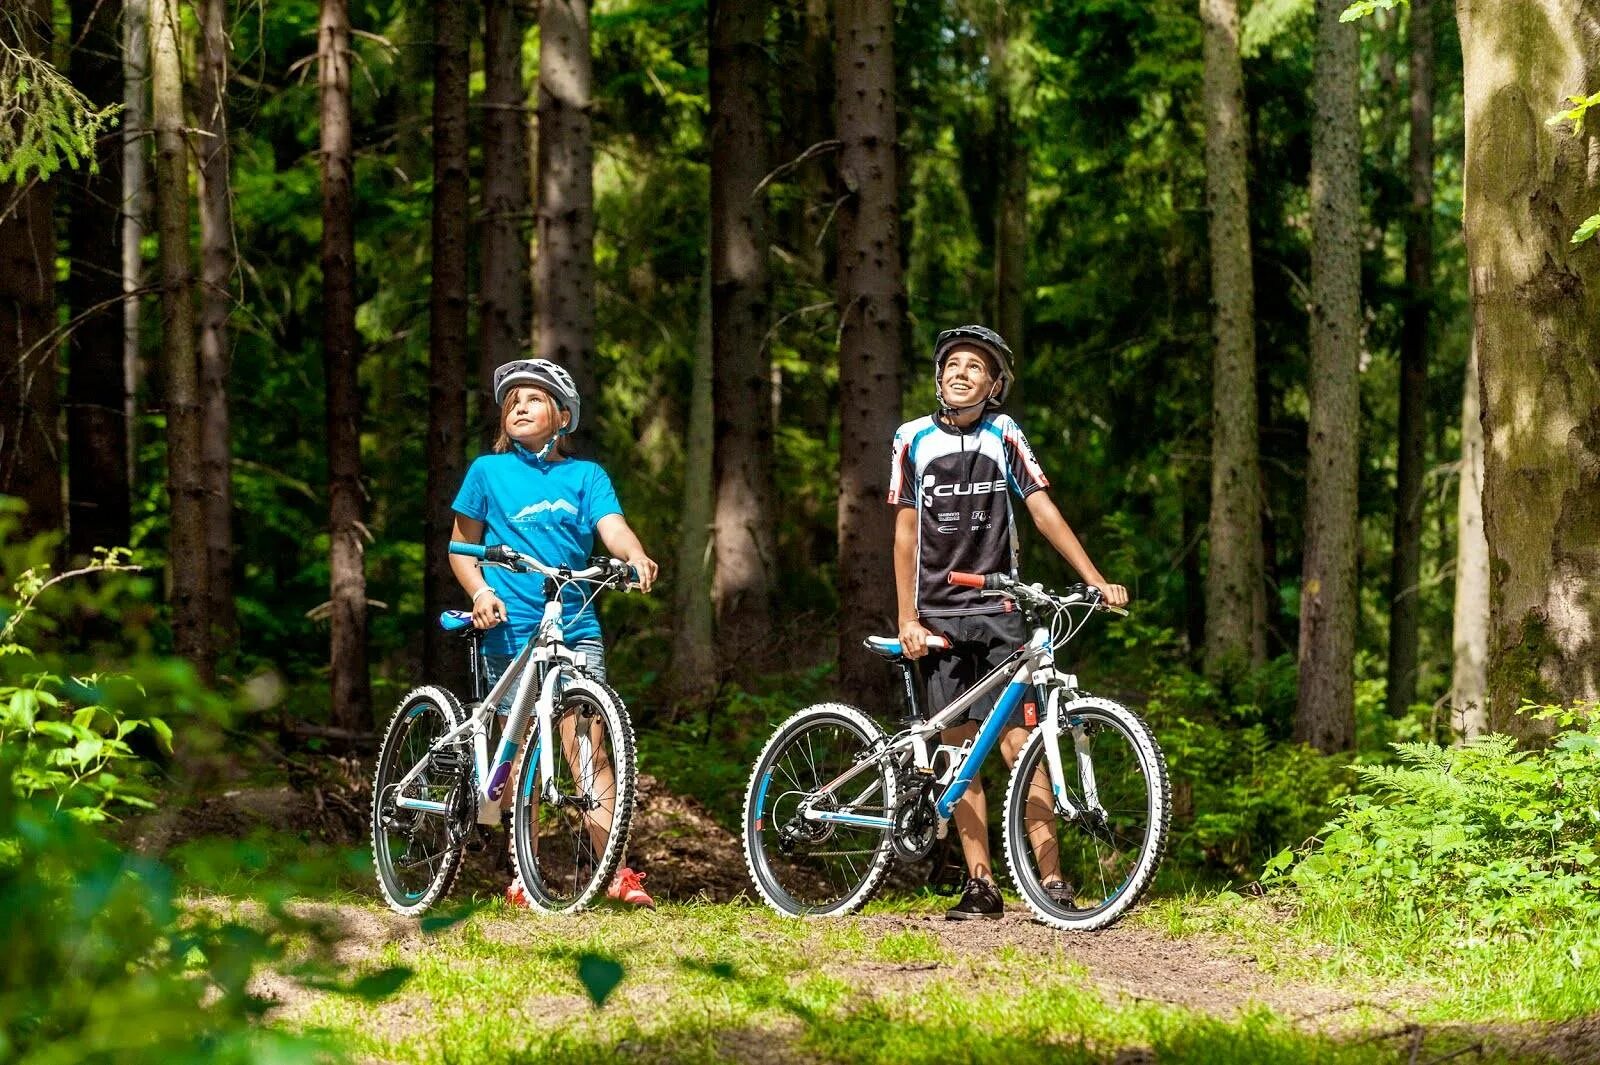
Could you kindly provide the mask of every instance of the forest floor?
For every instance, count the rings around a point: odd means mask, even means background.
[[[329,1034],[359,1062],[587,1062],[608,1058],[645,1062],[1011,1062],[1023,1057],[1072,1062],[1441,1062],[1445,1060],[1600,1062],[1600,1017],[1548,1021],[1475,1016],[1469,1024],[1443,1005],[1452,976],[1444,972],[1393,979],[1318,963],[1335,948],[1286,942],[1273,932],[1271,907],[1252,900],[1254,933],[1230,932],[1228,921],[1206,921],[1206,900],[1157,900],[1117,926],[1095,934],[1062,934],[1035,923],[1014,899],[1000,922],[956,923],[942,919],[950,900],[925,891],[891,891],[859,917],[810,923],[782,919],[745,897],[746,875],[738,843],[699,806],[644,778],[630,856],[662,906],[628,913],[613,903],[576,917],[549,919],[510,909],[495,897],[504,880],[491,854],[476,855],[442,912],[460,907],[462,919],[431,933],[380,906],[355,851],[323,864],[331,889],[293,904],[294,911],[333,929],[333,959],[354,976],[403,965],[412,975],[396,994],[377,1002],[306,985],[278,971],[260,975],[255,990],[273,1004],[268,1022],[291,1031]],[[308,804],[286,790],[241,788],[196,802],[176,835],[239,836],[299,830],[301,875],[317,874],[318,837],[333,840],[333,802]],[[281,851],[208,850],[203,840],[179,841],[172,854],[204,905],[231,908],[281,859]]]

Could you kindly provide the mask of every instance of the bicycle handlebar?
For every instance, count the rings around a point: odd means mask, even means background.
[[[598,563],[582,569],[571,569],[550,567],[503,544],[489,545],[452,541],[449,545],[449,553],[478,559],[480,565],[493,565],[524,573],[535,572],[565,580],[583,580],[597,582],[608,582],[616,578],[626,577],[629,583],[639,583],[640,576],[636,568],[619,559],[605,558]]]
[[[1059,596],[1046,592],[1041,586],[1024,584],[1003,573],[982,575],[951,570],[946,577],[950,584],[981,589],[987,592],[1003,594],[1059,606],[1083,606],[1127,616],[1128,610],[1105,603],[1098,587],[1081,583],[1070,586],[1064,594]]]

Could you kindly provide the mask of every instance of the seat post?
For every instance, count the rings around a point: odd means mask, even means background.
[[[896,660],[902,674],[905,705],[903,720],[908,724],[920,723],[924,718],[923,707],[914,662],[899,656]]]
[[[481,651],[481,634],[474,628],[467,639],[469,663],[468,661],[472,692],[471,698],[473,703],[481,702],[485,695],[484,675]]]

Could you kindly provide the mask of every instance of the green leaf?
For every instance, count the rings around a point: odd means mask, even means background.
[[[592,953],[584,953],[578,957],[577,975],[596,1007],[601,1007],[623,977],[623,966],[616,960]]]
[[[420,929],[424,934],[432,934],[451,927],[465,920],[484,906],[484,903],[469,903],[447,912],[423,917],[419,923]]]
[[[149,718],[148,723],[157,736],[160,746],[166,753],[172,753],[173,732],[169,726],[162,718]]]
[[[1395,9],[1400,0],[1355,0],[1341,15],[1340,20],[1342,24],[1356,21],[1380,10],[1386,11]]]
[[[1575,232],[1570,240],[1572,244],[1582,243],[1594,237],[1600,230],[1600,213],[1596,213],[1584,221]]]

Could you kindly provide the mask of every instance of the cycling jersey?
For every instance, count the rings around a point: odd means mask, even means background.
[[[1016,577],[1018,547],[1011,492],[1023,499],[1049,485],[1018,424],[1008,414],[987,414],[964,431],[930,415],[902,425],[894,437],[888,503],[918,509],[916,608],[920,617],[942,617],[1003,612],[1011,608],[1009,600],[981,596],[978,589],[949,585],[947,575],[951,570],[982,574],[1002,572]]]

